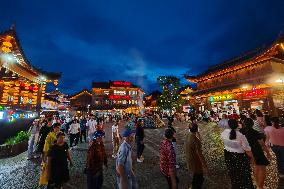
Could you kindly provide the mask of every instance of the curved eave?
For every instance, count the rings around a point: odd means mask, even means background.
[[[231,65],[224,65],[224,68],[222,69],[211,70],[194,77],[195,76],[187,76],[185,77],[188,81],[197,83],[199,82],[223,75],[224,75],[233,71],[238,71],[236,70],[242,69],[249,66],[256,64],[260,62],[268,60],[276,56],[279,56],[279,54],[283,54],[284,50],[284,49],[279,49],[283,43],[277,43],[275,42],[268,48],[264,52],[257,54],[254,56],[242,61],[234,63]]]
[[[35,66],[32,65],[27,58],[22,47],[19,39],[16,33],[15,26],[13,26],[8,30],[0,33],[0,37],[1,36],[9,35],[13,37],[15,41],[16,47],[14,47],[13,51],[12,51],[19,60],[23,59],[23,61],[21,65],[24,68],[28,71],[33,73],[33,74],[38,76],[42,76],[46,77],[47,80],[57,80],[61,77],[62,73],[60,72],[47,72],[35,67]]]

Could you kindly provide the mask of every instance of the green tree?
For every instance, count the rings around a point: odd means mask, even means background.
[[[171,113],[174,109],[177,110],[181,105],[182,107],[183,100],[180,95],[179,93],[180,85],[180,81],[177,77],[171,76],[159,76],[157,79],[158,84],[159,84],[162,89],[162,93],[158,98],[158,107],[163,110],[169,110]]]

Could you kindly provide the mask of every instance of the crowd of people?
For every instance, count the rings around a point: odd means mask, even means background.
[[[245,188],[252,188],[263,189],[266,176],[266,168],[270,163],[272,156],[271,151],[275,154],[277,162],[279,174],[281,178],[284,176],[284,129],[281,124],[281,120],[276,117],[270,117],[267,112],[262,112],[257,110],[254,112],[246,112],[227,114],[213,114],[208,111],[200,113],[193,113],[181,115],[167,116],[167,126],[164,133],[164,138],[160,144],[160,168],[161,172],[168,184],[169,188],[174,189],[178,188],[179,180],[177,176],[177,170],[180,166],[176,159],[177,153],[176,140],[182,140],[177,138],[174,124],[174,120],[181,121],[185,121],[189,126],[189,130],[183,142],[187,168],[193,174],[191,185],[191,189],[198,189],[203,187],[204,176],[208,171],[208,166],[202,152],[202,137],[199,131],[199,127],[200,121],[209,122],[217,122],[222,131],[220,135],[224,143],[224,155],[225,161],[231,181],[231,185],[233,189]],[[47,185],[47,188],[62,188],[63,184],[69,180],[69,166],[73,165],[72,159],[70,155],[70,150],[77,148],[79,142],[87,144],[88,148],[86,158],[85,173],[87,177],[87,185],[89,189],[94,188],[102,188],[103,182],[103,170],[108,167],[108,159],[104,144],[105,131],[104,124],[107,122],[112,122],[111,133],[112,145],[112,158],[114,158],[116,163],[116,188],[123,189],[137,188],[137,184],[132,164],[133,145],[136,143],[137,163],[143,163],[144,160],[143,153],[145,147],[144,118],[129,115],[129,116],[104,119],[92,115],[85,117],[68,117],[64,119],[52,118],[41,118],[34,121],[30,129],[31,136],[29,142],[28,155],[28,159],[37,158],[42,157],[42,167],[40,180],[40,184]],[[126,126],[120,134],[119,130],[121,118],[126,120],[132,126]],[[66,141],[65,136],[69,136],[69,146]],[[256,187],[254,185],[252,176],[252,169]]]

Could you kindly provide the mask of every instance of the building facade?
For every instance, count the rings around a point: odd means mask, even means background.
[[[73,110],[78,111],[82,111],[87,112],[90,107],[92,104],[92,94],[89,90],[85,89],[69,97],[70,101],[70,106]]]
[[[19,42],[19,40],[16,34],[15,27],[11,27],[10,29],[4,32],[0,33],[0,105],[7,107],[11,109],[16,109],[31,110],[40,109],[41,103],[44,99],[46,84],[53,81],[56,85],[62,73],[51,73],[43,71],[32,66],[26,58]]]
[[[140,88],[139,87],[134,85],[130,82],[122,81],[110,81],[108,82],[93,82],[92,85],[92,109],[97,110],[107,110],[118,109],[122,110],[127,113],[138,113],[142,110],[143,106],[143,99],[144,91]]]
[[[205,109],[212,109],[216,111],[223,110],[245,110],[262,109],[270,111],[270,114],[277,115],[282,111],[284,104],[284,40],[280,35],[279,37],[275,42],[268,46],[256,49],[238,57],[215,66],[200,75],[194,76],[186,76],[186,79],[197,84],[197,90],[191,93],[191,102],[198,110],[202,111]]]

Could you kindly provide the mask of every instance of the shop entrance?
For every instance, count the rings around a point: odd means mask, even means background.
[[[256,110],[254,109],[262,110],[263,108],[263,104],[265,103],[261,100],[257,100],[259,101],[255,101],[251,102],[251,109]]]

